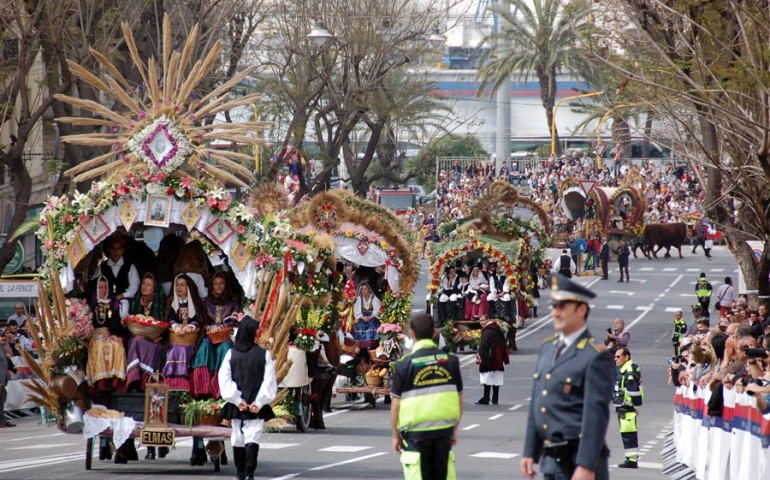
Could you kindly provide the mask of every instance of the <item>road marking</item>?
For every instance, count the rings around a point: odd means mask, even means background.
[[[678,307],[667,307],[665,310],[665,312],[678,312],[682,311],[682,309]]]
[[[48,457],[42,457],[20,460],[0,462],[0,470],[4,473],[38,467],[78,461],[82,461],[84,457],[83,453],[80,452],[76,454],[71,454]]]
[[[374,448],[367,446],[347,446],[341,445],[343,446],[333,446],[324,448],[317,450],[320,452],[335,452],[354,453],[368,449]]]
[[[648,309],[643,312],[638,316],[628,325],[627,330],[630,329],[637,323],[646,315],[651,311],[652,311],[652,309]]]
[[[650,309],[652,307],[646,306],[638,306],[634,309],[637,311],[645,311]]]
[[[686,272],[698,272],[701,270],[697,268],[688,268],[687,267]]]
[[[622,305],[607,305],[606,308],[612,310],[621,310],[625,307]]]
[[[466,427],[462,428],[463,431],[467,431],[471,430],[480,426],[479,424],[473,424]]]
[[[263,449],[276,450],[288,448],[293,447],[300,445],[295,443],[264,443],[260,442],[260,448]]]
[[[510,409],[509,407],[509,411],[515,411],[522,407],[524,405],[519,404],[515,404],[517,405],[513,405]]]
[[[324,470],[338,466],[344,465],[357,462],[384,455],[387,455],[387,452],[379,452],[372,454],[368,455],[347,460],[330,464],[314,467],[307,470],[312,471],[319,471]]]
[[[645,283],[648,281],[644,279],[631,279],[630,281],[632,282]]]
[[[505,453],[493,452],[479,452],[479,453],[468,455],[471,457],[484,458],[507,459],[511,459],[516,457],[520,454]]]
[[[62,443],[60,444],[41,444],[25,446],[21,447],[5,448],[5,450],[29,450],[46,449],[53,448],[66,447],[75,445],[79,445],[76,443]]]
[[[34,436],[26,437],[9,439],[5,441],[0,441],[0,443],[11,442],[15,442],[33,439],[42,438],[49,438],[51,437],[65,435],[65,433],[51,433],[53,434]]]
[[[692,294],[681,294],[678,296],[683,297],[693,297],[694,295],[694,293],[690,293]]]
[[[641,468],[653,469],[658,470],[662,470],[664,466],[660,463],[646,462],[638,462],[638,466]]]
[[[712,268],[708,271],[713,272],[723,272],[724,270],[724,268]]]
[[[638,269],[640,271],[652,271],[655,269],[651,267],[643,267]]]
[[[667,268],[663,268],[662,271],[665,272],[673,272],[678,271],[678,268],[669,267]]]
[[[612,290],[607,293],[616,294],[622,294],[630,296],[634,296],[634,292],[624,291],[616,291]]]
[[[413,308],[411,311],[413,312],[411,313],[418,313],[423,311],[423,309],[422,308],[416,309]]]
[[[504,416],[504,414],[496,414],[498,415],[494,415],[488,418],[488,420],[495,420],[500,418]]]
[[[667,287],[672,288],[682,279],[684,275],[680,275]]]
[[[301,474],[297,473],[294,473],[296,474],[289,474],[281,477],[277,477],[270,480],[286,480],[297,477]]]

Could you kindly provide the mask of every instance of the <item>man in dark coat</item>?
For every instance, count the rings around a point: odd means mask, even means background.
[[[608,280],[608,266],[610,258],[610,247],[607,240],[607,237],[603,237],[602,244],[599,257],[600,257],[601,268],[602,270],[602,275],[601,280]]]
[[[276,374],[270,353],[256,344],[255,340],[259,325],[252,317],[246,316],[240,322],[233,347],[225,356],[218,375],[218,379],[222,398],[227,402],[222,411],[223,418],[231,419],[231,440],[237,480],[253,480],[257,464],[259,448],[258,440],[261,436],[265,421],[275,417],[269,404],[273,401],[277,393]]]
[[[596,295],[582,286],[558,274],[551,276],[551,301],[554,326],[559,333],[545,340],[540,350],[533,385],[523,454],[520,464],[521,473],[528,479],[535,479],[534,463],[540,462],[542,471],[546,478],[592,478],[604,480],[609,478],[607,460],[609,453],[605,441],[609,420],[609,406],[615,384],[615,369],[612,356],[603,346],[597,346],[587,328],[587,318],[590,310],[589,303]]]
[[[624,275],[625,277],[625,282],[630,282],[629,267],[629,260],[631,252],[626,242],[623,239],[615,253],[617,254],[618,258],[618,264],[620,272],[620,277],[619,282],[624,282]]]

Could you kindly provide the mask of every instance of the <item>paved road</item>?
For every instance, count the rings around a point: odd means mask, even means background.
[[[592,307],[589,328],[599,338],[615,317],[623,317],[632,330],[631,349],[633,357],[642,366],[646,396],[640,417],[641,468],[637,471],[612,470],[611,477],[622,479],[661,479],[659,456],[662,434],[672,427],[671,387],[666,385],[666,358],[671,355],[670,336],[674,309],[684,307],[688,321],[692,318],[687,308],[694,300],[694,284],[699,272],[706,272],[715,289],[726,275],[737,277],[736,262],[724,247],[716,247],[713,261],[686,252],[684,259],[631,260],[631,283],[617,283],[617,268],[613,269],[609,282],[593,277],[582,277],[578,280],[599,294]],[[326,417],[327,431],[304,434],[289,432],[269,434],[263,437],[258,472],[259,478],[274,479],[307,478],[361,479],[366,478],[392,479],[401,477],[398,459],[391,452],[388,409],[380,402],[373,411],[361,403],[347,404],[341,398],[334,401],[334,413]],[[541,318],[530,322],[518,335],[520,351],[513,355],[502,392],[501,406],[478,406],[473,404],[481,395],[473,354],[461,354],[465,385],[465,409],[457,452],[458,478],[493,479],[521,479],[518,467],[524,432],[535,358],[542,339],[552,334],[546,299],[541,299]],[[190,441],[181,441],[166,459],[118,465],[94,460],[94,471],[84,471],[85,440],[81,436],[63,434],[53,427],[40,426],[34,418],[21,421],[18,428],[0,430],[0,479],[104,479],[144,478],[157,475],[170,480],[194,478],[207,479],[230,478],[234,472],[232,465],[225,466],[220,473],[214,473],[210,464],[204,467],[189,467]],[[611,464],[623,462],[622,445],[614,418],[606,439],[612,452]],[[417,290],[423,292],[426,276]]]

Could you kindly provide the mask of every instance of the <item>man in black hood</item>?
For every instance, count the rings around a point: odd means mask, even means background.
[[[233,347],[225,356],[218,375],[218,379],[222,398],[227,402],[222,411],[223,418],[231,419],[233,456],[238,480],[253,480],[256,468],[259,449],[258,441],[261,435],[265,421],[274,417],[270,404],[277,394],[276,375],[273,360],[269,352],[255,343],[259,323],[250,316],[245,316],[239,324]]]

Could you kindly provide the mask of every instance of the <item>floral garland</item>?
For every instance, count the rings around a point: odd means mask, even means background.
[[[328,308],[313,306],[303,306],[297,313],[295,319],[295,326],[299,329],[310,328],[316,331],[323,330],[327,324],[330,313]]]
[[[92,319],[93,315],[85,299],[69,298],[65,300],[67,315],[73,324],[73,333],[74,335],[84,339],[88,339],[93,331],[93,326]]]
[[[265,229],[247,206],[233,199],[223,188],[210,186],[189,176],[178,177],[161,171],[153,173],[149,170],[137,171],[130,171],[115,182],[102,181],[93,183],[90,189],[85,193],[75,192],[70,202],[66,194],[59,197],[49,197],[40,216],[40,227],[37,232],[37,237],[41,240],[44,257],[44,269],[56,271],[67,265],[66,248],[75,238],[90,219],[123,202],[130,200],[143,201],[149,196],[170,196],[179,201],[190,201],[200,208],[208,208],[213,215],[230,223],[235,230],[239,241],[250,247],[253,256],[257,255],[259,246],[265,235]]]
[[[387,324],[406,325],[411,314],[412,298],[410,294],[395,292],[388,290],[384,295],[381,304],[381,314],[379,319],[382,324]]]
[[[351,223],[344,223],[339,226],[339,229],[331,233],[347,238],[352,238],[380,247],[388,256],[396,268],[400,268],[401,262],[394,247],[387,242],[383,237],[378,234]]]
[[[519,287],[518,274],[517,268],[521,269],[518,257],[513,263],[509,260],[508,256],[498,249],[488,244],[482,242],[476,239],[471,239],[469,242],[449,250],[443,254],[437,257],[436,261],[431,266],[431,280],[428,286],[428,290],[432,292],[438,291],[440,286],[440,277],[445,265],[449,263],[455,258],[473,250],[481,250],[487,257],[498,260],[498,267],[508,278],[509,284],[511,291],[515,291]]]
[[[276,271],[282,267],[282,261],[288,253],[291,264],[287,267],[294,273],[300,273],[300,268],[304,269],[300,275],[309,275],[307,269],[314,270],[316,262],[323,261],[333,256],[333,249],[318,247],[313,241],[315,232],[311,230],[304,232],[295,231],[285,217],[271,217],[264,221],[264,230],[271,233],[264,240],[262,246],[262,254],[258,255],[255,261],[261,268],[270,268]],[[299,266],[304,263],[304,267]]]

